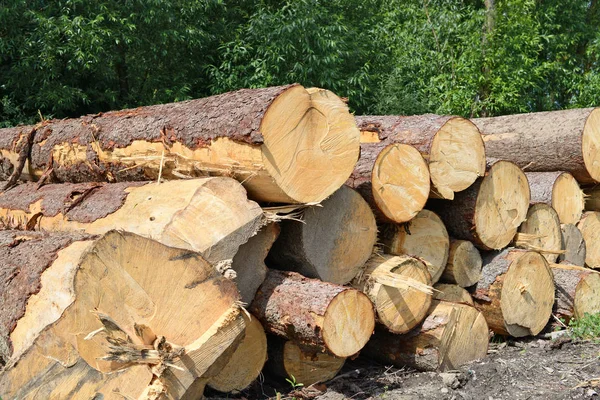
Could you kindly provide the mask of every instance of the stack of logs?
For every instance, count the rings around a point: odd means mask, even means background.
[[[431,115],[353,117],[342,100],[327,90],[293,85],[260,89],[245,89],[203,99],[106,113],[0,130],[0,225],[0,397],[5,398],[200,399],[206,386],[221,392],[243,391],[264,370],[308,385],[335,377],[347,358],[360,354],[383,362],[424,370],[453,369],[487,355],[489,331],[517,337],[539,334],[553,316],[567,320],[600,311],[600,275],[592,269],[600,266],[600,191],[588,185],[600,180],[600,110],[588,109],[477,119]]]

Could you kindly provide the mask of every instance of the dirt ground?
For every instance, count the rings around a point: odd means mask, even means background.
[[[361,357],[348,361],[338,376],[329,382],[298,390],[292,390],[289,384],[280,378],[276,379],[265,376],[243,392],[236,395],[221,395],[215,392],[206,391],[207,398],[214,400],[221,399],[275,399],[279,396],[282,400],[301,399],[330,400],[357,399],[419,400],[434,399],[450,400],[551,399],[600,399],[600,344],[588,342],[573,342],[565,338],[554,341],[534,338],[529,340],[491,343],[487,358],[446,373],[420,372],[381,365]]]

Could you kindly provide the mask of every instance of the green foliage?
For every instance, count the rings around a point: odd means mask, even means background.
[[[294,390],[295,390],[304,386],[304,385],[305,384],[296,382],[296,378],[292,375],[291,374],[290,378],[286,378],[286,380],[291,386],[293,391]]]
[[[595,341],[600,340],[600,313],[594,314],[590,314],[586,313],[582,318],[576,319],[574,318],[570,320],[569,325],[570,336],[576,339],[588,340],[590,339]]]

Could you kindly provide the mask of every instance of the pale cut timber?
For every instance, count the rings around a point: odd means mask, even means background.
[[[243,337],[245,325],[239,305],[239,296],[234,283],[222,276],[196,253],[185,250],[172,248],[134,234],[112,231],[99,238],[79,233],[58,233],[3,231],[0,235],[0,262],[4,296],[0,299],[1,341],[8,344],[0,356],[7,363],[0,375],[0,395],[5,398],[116,398],[114,393],[119,392],[121,397],[150,400],[156,390],[162,391],[165,399],[183,398],[198,379],[215,373],[214,365],[223,363]]]
[[[555,210],[550,206],[544,203],[537,203],[530,206],[525,220],[519,228],[513,242],[516,247],[540,252],[546,259],[550,263],[554,263],[557,259],[559,254],[563,253],[562,248],[562,235],[559,218]]]
[[[586,256],[586,244],[580,231],[574,224],[561,224],[562,240],[562,248],[566,251],[558,256],[558,262],[584,267]]]
[[[483,313],[491,330],[498,334],[519,337],[538,334],[546,325],[552,312],[555,291],[552,272],[545,258],[540,253],[519,249],[509,248],[499,252],[490,252],[483,257],[483,264],[482,277],[474,289],[472,295],[476,308]]]
[[[468,291],[462,287],[454,284],[449,284],[439,283],[433,286],[435,290],[434,295],[434,300],[442,300],[447,302],[462,303],[474,306],[474,303],[472,298]]]
[[[375,316],[372,303],[365,294],[355,289],[307,278],[293,272],[270,270],[266,279],[259,289],[249,310],[260,320],[267,332],[271,333],[310,347],[315,347],[339,357],[348,357],[360,351],[372,334],[375,323]]]
[[[361,142],[373,141],[374,133],[382,144],[402,143],[411,145],[418,149],[428,162],[432,185],[431,189],[433,194],[440,198],[453,199],[455,193],[466,189],[480,176],[485,173],[485,148],[479,130],[470,121],[460,117],[442,116],[429,114],[418,116],[361,116],[355,117],[361,133]]]
[[[253,199],[260,201],[294,203],[318,202],[328,197],[348,179],[358,158],[360,134],[346,104],[334,94],[326,90],[307,90],[299,84],[257,89],[244,89],[207,98],[85,116],[78,119],[50,120],[33,127],[20,127],[0,130],[0,154],[3,159],[0,177],[7,179],[18,163],[18,154],[14,149],[34,129],[33,147],[21,178],[36,180],[52,167],[54,179],[65,182],[155,180],[161,175],[167,179],[186,177],[217,176],[233,177],[243,183]]]
[[[577,225],[583,237],[586,244],[586,254],[585,263],[589,268],[600,269],[600,212],[586,212]]]
[[[478,282],[481,276],[482,262],[481,256],[479,251],[470,241],[464,240],[451,239],[450,242],[448,261],[441,278],[441,281],[458,285],[462,287],[469,287]]]
[[[384,222],[401,223],[409,221],[424,207],[430,193],[430,177],[427,163],[417,149],[410,145],[398,143],[386,145],[379,143],[361,143],[360,158],[350,178],[345,184],[355,189],[365,198],[373,210],[377,219]]]
[[[556,295],[555,312],[557,316],[563,318],[567,322],[572,318],[581,318],[587,313],[591,315],[600,312],[600,273],[594,270],[573,265],[563,264],[551,264],[556,288]]]
[[[447,263],[449,252],[449,238],[448,233],[444,224],[437,214],[431,211],[425,209],[420,211],[414,219],[402,225],[391,225],[387,226],[382,236],[384,247],[387,253],[395,255],[407,255],[420,258],[425,262],[431,276],[432,283],[437,282],[440,278]]]
[[[432,209],[438,213],[452,236],[459,239],[472,241],[478,247],[485,250],[498,250],[507,246],[513,239],[519,227],[526,217],[530,201],[530,190],[526,175],[514,164],[507,161],[498,161],[489,168],[485,177],[479,179],[470,187],[456,196],[455,200],[451,202],[438,200],[430,202]]]
[[[319,382],[325,382],[335,377],[344,365],[346,358],[337,357],[314,348],[304,346],[277,337],[271,336],[269,339],[269,355],[268,368],[273,374],[282,378],[291,379],[300,384],[306,387]]]
[[[377,237],[377,225],[371,209],[362,197],[355,191],[347,186],[343,186],[319,206],[308,207],[304,212],[302,221],[284,220],[280,224],[281,232],[268,255],[267,265],[279,269],[296,271],[307,277],[320,279],[324,281],[339,284],[347,284],[357,275],[372,253]]]
[[[595,108],[587,108],[511,115],[496,117],[472,119],[483,135],[488,160],[508,160],[529,171],[565,171],[571,173],[579,182],[590,183],[600,180],[600,127],[600,111]]]
[[[5,226],[22,229],[38,229],[50,231],[84,231],[91,234],[102,234],[113,229],[119,229],[155,239],[167,245],[199,252],[211,263],[232,259],[241,245],[254,235],[264,222],[264,215],[258,204],[247,199],[245,189],[236,181],[229,178],[216,177],[209,178],[164,182],[159,184],[146,182],[116,183],[47,184],[39,188],[32,182],[22,184],[0,194],[0,217]]]
[[[245,316],[245,335],[226,365],[219,373],[208,381],[208,386],[220,392],[235,392],[240,391],[248,387],[260,374],[267,359],[267,338],[264,329],[258,320],[250,314]]]
[[[583,192],[574,177],[568,172],[557,171],[555,172],[525,172],[529,182],[531,193],[531,203],[545,203],[555,209],[562,224],[576,224],[580,219],[585,207],[585,201]]]
[[[375,306],[378,321],[393,333],[406,333],[422,321],[425,317],[430,305],[432,296],[431,283],[431,277],[424,263],[414,258],[407,256],[393,256],[375,253],[367,263],[362,274],[353,281],[353,286],[367,295]]]
[[[386,365],[392,364],[400,367],[407,366],[422,371],[453,370],[472,361],[484,358],[487,353],[489,340],[488,329],[485,319],[481,313],[470,305],[434,300],[429,311],[428,316],[421,325],[405,335],[395,335],[378,328],[373,337],[369,342],[362,353]]]
[[[265,261],[271,247],[280,233],[280,229],[278,223],[272,222],[262,228],[256,235],[251,237],[246,243],[241,245],[238,251],[233,258],[231,268],[236,274],[235,280],[241,295],[242,301],[246,304],[250,304],[255,296],[256,292],[266,277],[268,270]]]

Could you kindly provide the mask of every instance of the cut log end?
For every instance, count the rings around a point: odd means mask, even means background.
[[[568,322],[572,318],[580,318],[586,314],[595,314],[600,312],[600,273],[590,269],[574,265],[562,264],[551,264],[556,288],[556,294],[555,313],[559,316],[563,318]]]
[[[521,225],[514,241],[516,247],[540,252],[546,259],[549,263],[553,263],[562,252],[562,236],[558,214],[552,207],[544,203],[538,203],[531,206],[528,211],[526,219]]]
[[[585,263],[589,268],[600,269],[600,212],[586,212],[577,225],[582,235],[586,245],[586,252]]]
[[[482,259],[478,249],[469,241],[463,240],[451,240],[448,262],[442,275],[442,279],[447,282],[456,284],[462,287],[469,287],[478,282],[481,276],[482,263]]]
[[[591,273],[582,279],[577,286],[574,301],[574,315],[577,319],[583,317],[586,313],[592,315],[600,312],[600,274],[596,273]]]
[[[434,137],[431,144],[429,159],[429,167],[434,190],[441,198],[454,199],[454,193],[467,189],[477,178],[485,174],[486,161],[484,145],[479,129],[467,119],[455,117],[448,120],[440,129]]]
[[[580,220],[585,207],[585,201],[583,192],[574,177],[569,173],[564,172],[556,180],[552,189],[552,206],[557,212],[559,219],[562,224],[575,224]]]
[[[583,130],[582,141],[583,159],[587,170],[590,175],[595,181],[600,182],[600,108],[595,108],[588,116]]]
[[[575,225],[571,224],[561,224],[562,242],[562,248],[565,252],[557,257],[559,262],[583,267],[585,265],[586,251],[586,244],[580,231]]]
[[[474,304],[473,300],[471,296],[467,290],[457,285],[451,284],[445,284],[439,283],[433,286],[436,291],[434,293],[434,299],[457,303],[462,303],[467,304],[473,306]]]
[[[409,221],[423,208],[428,198],[430,189],[430,176],[427,164],[417,149],[409,145],[396,143],[388,146],[380,152],[375,162],[372,173],[372,194],[377,207],[390,221],[398,223]]]
[[[263,160],[266,169],[282,191],[292,202],[301,203],[319,202],[325,199],[341,186],[349,177],[359,156],[359,143],[360,133],[356,125],[353,115],[349,113],[346,104],[330,91],[321,89],[307,89],[297,84],[281,94],[269,107],[259,127],[265,141],[262,146]]]

